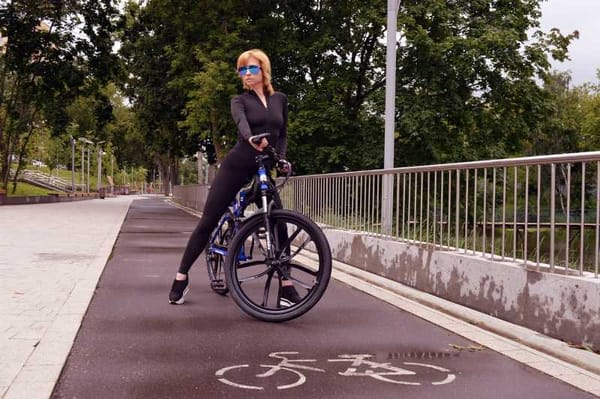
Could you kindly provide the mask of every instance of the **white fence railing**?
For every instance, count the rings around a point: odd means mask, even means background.
[[[21,180],[53,190],[68,192],[72,191],[72,186],[71,182],[56,176],[53,176],[47,173],[42,172],[33,170],[24,169],[20,172],[20,176],[19,176]],[[15,171],[11,169],[10,174],[11,179],[14,175]],[[76,187],[81,188],[84,186],[76,183]]]
[[[412,242],[416,245],[428,245],[437,250],[461,251],[495,260],[516,262],[530,268],[580,275],[591,273],[598,279],[600,238],[600,152],[580,153],[400,168],[392,169],[293,177],[281,192],[285,207],[298,210],[324,225],[383,236],[382,223],[383,180],[393,181],[393,209],[391,238]]]

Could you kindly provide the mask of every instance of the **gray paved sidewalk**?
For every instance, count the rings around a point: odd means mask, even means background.
[[[63,203],[8,206],[0,206],[0,398],[48,398],[62,369],[105,264],[108,258],[130,204],[138,196],[119,196],[121,197]]]

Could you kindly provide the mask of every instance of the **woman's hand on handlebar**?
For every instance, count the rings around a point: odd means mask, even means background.
[[[261,152],[267,147],[268,147],[269,143],[267,139],[266,138],[262,138],[259,142],[258,144],[255,144],[252,139],[249,139],[248,141],[252,147]]]
[[[284,159],[279,159],[276,164],[277,171],[281,174],[283,175],[287,175],[291,174],[292,168],[292,163]]]
[[[262,152],[265,148],[269,146],[269,141],[268,143],[267,136],[270,134],[261,134],[259,135],[251,136],[248,140],[249,144],[254,148],[257,150]]]

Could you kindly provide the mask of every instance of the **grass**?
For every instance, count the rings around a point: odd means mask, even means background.
[[[32,185],[27,183],[22,182],[18,182],[16,187],[16,191],[13,195],[12,190],[12,183],[9,184],[7,191],[7,196],[46,196],[52,193],[57,193],[50,190]]]
[[[35,186],[22,182],[17,182],[17,192],[12,195],[12,182],[9,182],[7,193],[8,196],[44,196],[54,192],[53,191]],[[52,171],[46,166],[37,167],[32,165],[26,165],[24,169],[36,171],[49,174],[53,176],[61,178],[70,183],[72,178],[72,171],[65,169],[53,169]],[[92,174],[90,176],[90,191],[94,191],[97,190],[97,177]],[[75,174],[75,183],[78,184],[81,182],[81,173],[76,171]],[[108,180],[104,174],[102,177],[102,183],[104,187],[109,185]]]

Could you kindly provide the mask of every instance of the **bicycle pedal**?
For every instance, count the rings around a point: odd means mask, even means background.
[[[224,280],[220,279],[218,280],[212,280],[210,284],[212,289],[224,289],[226,286]]]

